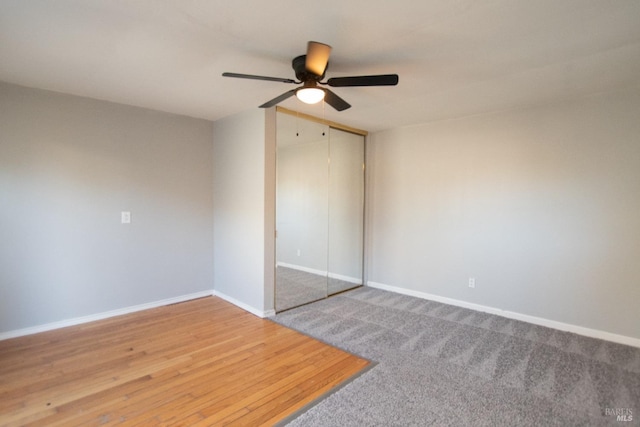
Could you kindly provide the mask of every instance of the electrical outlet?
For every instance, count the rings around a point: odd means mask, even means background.
[[[297,256],[301,256],[301,249],[297,249]]]
[[[468,281],[468,284],[469,288],[475,288],[475,278],[471,277],[470,277]]]
[[[131,223],[131,212],[126,211],[122,211],[121,214],[121,223],[123,224],[127,224]]]

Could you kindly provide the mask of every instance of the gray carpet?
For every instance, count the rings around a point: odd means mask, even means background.
[[[640,349],[590,338],[471,310],[365,287],[278,314],[272,320],[379,363],[375,367],[296,417],[287,425],[298,426],[509,426],[640,425]],[[616,421],[615,410],[632,416],[632,422]]]
[[[277,312],[309,303],[346,290],[351,289],[360,285],[333,278],[330,278],[282,266],[278,266],[276,270],[275,307]]]

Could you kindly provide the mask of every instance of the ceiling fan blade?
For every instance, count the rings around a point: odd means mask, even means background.
[[[228,77],[241,78],[248,79],[261,80],[278,82],[287,83],[297,83],[295,80],[275,77],[259,76],[255,75],[241,74],[236,73],[224,72],[221,76]]]
[[[342,77],[330,78],[327,82],[328,86],[337,87],[362,86],[392,86],[398,84],[399,78],[397,74],[388,74],[386,75],[356,76],[348,77]]]
[[[325,102],[332,106],[332,107],[338,111],[342,111],[347,109],[352,106],[329,89],[321,88],[326,93],[324,98]]]
[[[307,71],[312,73],[317,76],[323,76],[326,70],[331,50],[331,46],[319,42],[309,41],[308,44],[306,56],[305,67]]]
[[[293,89],[289,91],[288,91],[281,95],[259,106],[259,108],[268,108],[274,106],[279,103],[294,95],[295,94],[297,89]]]

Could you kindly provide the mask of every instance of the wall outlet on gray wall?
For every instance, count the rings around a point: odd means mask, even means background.
[[[131,212],[127,211],[122,211],[121,214],[121,223],[123,224],[127,224],[131,223]]]

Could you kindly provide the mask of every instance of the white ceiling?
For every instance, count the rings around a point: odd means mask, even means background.
[[[281,83],[225,78],[220,76],[224,71],[292,78],[291,58],[304,53],[308,39],[333,45],[328,77],[397,73],[401,79],[397,87],[339,88],[333,90],[353,105],[341,114],[321,105],[306,107],[293,97],[280,105],[371,131],[555,101],[606,91],[640,86],[640,1],[636,0],[327,0],[323,1],[247,0],[139,1],[93,0],[1,0],[0,5],[0,77],[2,81],[214,120],[257,106],[294,87]]]

